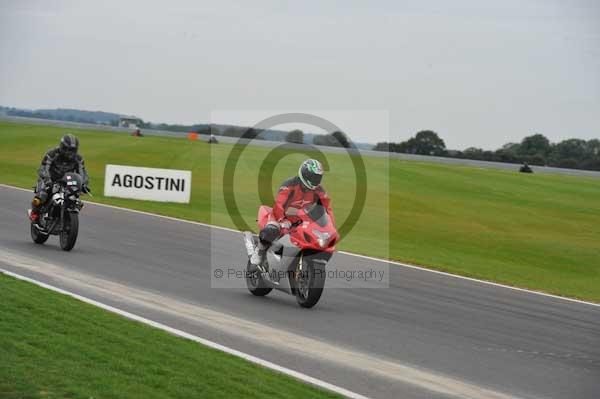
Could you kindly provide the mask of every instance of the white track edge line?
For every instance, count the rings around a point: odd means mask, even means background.
[[[307,375],[240,351],[197,336],[152,320],[143,317],[83,296],[48,284],[13,272],[0,268],[0,272],[4,274],[36,285],[73,298],[105,310],[167,332],[174,335],[191,340],[203,345],[243,359],[250,362],[281,373],[289,376],[295,379],[346,397],[354,399],[368,399],[367,397]]]
[[[597,307],[600,307],[600,303],[596,303],[547,293],[524,288],[517,287],[485,280],[483,280],[471,277],[458,275],[446,272],[414,265],[403,263],[396,261],[377,258],[359,254],[352,253],[344,251],[337,251],[341,253],[348,255],[392,264],[409,268],[433,273],[445,276],[461,279],[502,288],[518,291],[525,293],[532,294],[576,303],[589,305]]]
[[[582,304],[600,307],[600,303],[596,303],[583,300],[556,295],[524,288],[517,287],[471,277],[463,276],[415,265],[408,264],[396,261],[379,258],[343,251],[336,251],[349,256],[353,256],[380,262],[392,264],[418,270],[470,281],[493,286],[546,297],[556,299]],[[226,227],[172,217],[133,209],[86,200],[85,202],[95,205],[110,208],[166,219],[174,221],[181,222],[238,233],[241,231]],[[0,183],[0,187],[4,187],[18,190],[31,192],[32,190]]]

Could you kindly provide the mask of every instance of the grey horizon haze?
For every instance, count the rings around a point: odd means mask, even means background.
[[[356,142],[401,141],[426,128],[438,132],[449,148],[462,149],[472,146],[494,149],[534,133],[542,133],[554,142],[573,137],[585,139],[600,138],[600,2],[596,1],[409,1],[229,2],[174,1],[168,2],[116,1],[0,1],[0,105],[28,108],[73,108],[134,114],[148,121],[185,124],[208,122],[213,110],[382,110],[389,113],[389,130],[372,128],[358,117],[342,126]],[[242,120],[215,120],[219,123],[244,124]]]

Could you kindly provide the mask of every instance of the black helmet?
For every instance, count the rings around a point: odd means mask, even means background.
[[[320,162],[316,160],[312,159],[306,159],[301,165],[299,169],[299,177],[304,186],[309,189],[313,190],[317,188],[321,182],[323,175],[323,168]]]
[[[59,150],[60,155],[68,159],[72,159],[76,156],[78,149],[79,144],[78,140],[74,135],[70,134],[65,134],[60,141]]]

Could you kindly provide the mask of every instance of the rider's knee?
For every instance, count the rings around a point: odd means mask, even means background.
[[[259,239],[265,244],[270,244],[278,238],[280,233],[280,229],[278,224],[270,223],[269,223],[260,231],[259,235]]]

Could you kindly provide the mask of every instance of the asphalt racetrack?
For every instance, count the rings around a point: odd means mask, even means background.
[[[369,288],[326,288],[320,303],[312,310],[299,308],[293,297],[275,291],[265,298],[253,297],[247,290],[210,288],[215,266],[243,268],[246,259],[240,233],[232,231],[157,217],[88,203],[81,213],[79,237],[75,249],[68,254],[59,249],[57,237],[51,237],[45,245],[36,245],[30,240],[26,209],[31,199],[31,192],[0,186],[0,268],[41,281],[233,348],[367,396],[379,398],[598,398],[600,394],[600,306],[550,297],[340,253],[336,254],[328,267],[332,269],[354,267],[388,272],[389,287],[376,280],[365,283]]]

